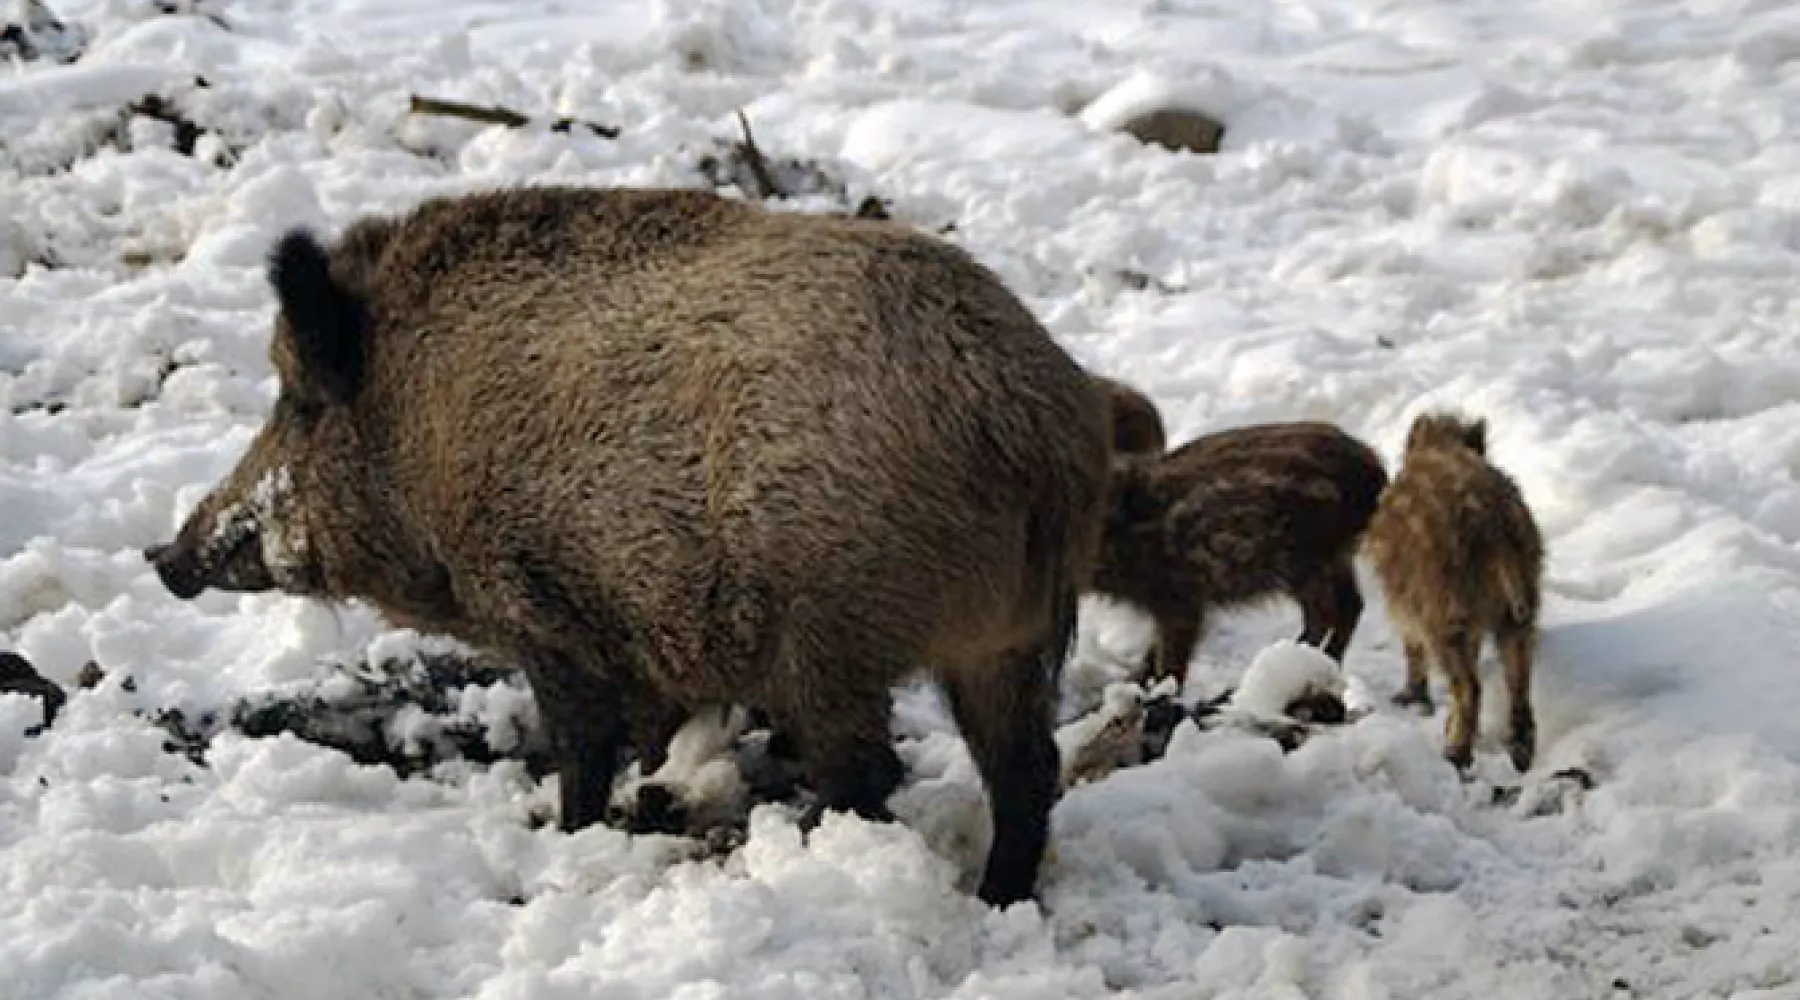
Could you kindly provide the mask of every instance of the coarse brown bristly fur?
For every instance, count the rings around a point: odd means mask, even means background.
[[[1503,661],[1510,704],[1508,752],[1518,771],[1528,771],[1535,755],[1536,729],[1530,695],[1532,667],[1537,642],[1543,550],[1540,532],[1515,482],[1486,459],[1486,422],[1440,413],[1420,415],[1409,428],[1403,464],[1378,508],[1364,544],[1385,593],[1389,611],[1404,641],[1408,680],[1395,702],[1416,705],[1429,714],[1428,661],[1435,661],[1448,680],[1452,701],[1445,737],[1445,756],[1460,768],[1469,766],[1478,722],[1481,687],[1476,666],[1483,639],[1491,633]]]
[[[1299,602],[1305,619],[1301,639],[1341,661],[1364,607],[1353,566],[1357,542],[1388,479],[1379,457],[1366,445],[1331,424],[1309,421],[1246,426],[1203,436],[1160,457],[1116,456],[1109,512],[1092,589],[1142,608],[1156,619],[1160,638],[1150,666],[1152,677],[1184,676],[1208,611],[1286,594]]]
[[[996,831],[979,895],[999,905],[1032,895],[1058,784],[1052,701],[1097,541],[1110,452],[1107,396],[991,272],[958,248],[892,223],[772,212],[700,191],[538,187],[434,199],[401,216],[357,221],[328,249],[296,231],[276,247],[270,272],[280,305],[271,350],[282,388],[272,416],[231,475],[193,514],[172,545],[147,551],[171,592],[188,597],[209,586],[367,599],[395,623],[453,635],[514,658],[529,676],[559,761],[562,827],[573,830],[601,818],[626,745],[654,757],[686,717],[707,704],[738,703],[761,711],[796,744],[823,805],[880,818],[902,771],[889,739],[890,686],[923,666],[938,678],[985,781]]]
[[[1160,454],[1167,450],[1166,430],[1160,414],[1154,404],[1144,393],[1127,383],[1109,376],[1095,375],[1095,379],[1107,392],[1111,407],[1113,434],[1113,449],[1115,454]]]

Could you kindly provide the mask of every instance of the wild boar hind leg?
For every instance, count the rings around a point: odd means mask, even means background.
[[[621,755],[628,739],[624,688],[591,667],[559,654],[541,653],[525,658],[524,667],[558,772],[560,797],[559,826],[565,832],[574,832],[603,819],[612,787],[622,764]]]
[[[758,693],[754,707],[765,711],[778,731],[792,742],[818,799],[801,820],[802,828],[816,825],[825,810],[849,811],[871,821],[893,820],[886,801],[904,779],[904,767],[893,747],[890,724],[892,709],[891,683],[898,674],[892,652],[883,652],[879,641],[858,641],[855,633],[838,623],[809,620],[811,604],[797,601],[783,633],[776,659],[781,682]]]
[[[1364,603],[1350,558],[1346,556],[1338,559],[1294,591],[1305,620],[1299,642],[1322,649],[1327,655],[1341,663],[1364,609]]]
[[[966,664],[940,674],[952,712],[983,779],[993,825],[993,839],[977,895],[991,906],[1005,906],[1032,896],[1050,835],[1050,814],[1059,794],[1060,757],[1053,733],[1055,686],[1067,645],[1057,636],[1039,647],[1015,650],[991,662]]]
[[[801,828],[810,829],[821,820],[826,810],[850,812],[868,820],[886,822],[895,819],[886,801],[904,780],[904,767],[892,744],[889,723],[892,709],[890,692],[884,688],[872,686],[836,692],[829,705],[784,705],[773,713],[778,729],[796,745],[804,769],[818,796],[813,805],[800,819]]]

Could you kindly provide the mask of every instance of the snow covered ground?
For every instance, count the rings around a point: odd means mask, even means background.
[[[1770,0],[1284,0],[1263,4],[1184,0],[240,0],[234,3],[56,0],[57,12],[90,34],[82,60],[0,66],[0,639],[67,687],[90,659],[109,675],[38,738],[36,702],[0,695],[0,998],[22,998],[1094,997],[1575,998],[1579,997],[1800,997],[1800,308],[1800,12]],[[294,222],[335,228],[438,192],[523,180],[696,185],[696,149],[735,132],[742,105],[769,153],[814,157],[920,226],[942,226],[1006,278],[1083,361],[1150,391],[1178,440],[1231,423],[1307,416],[1337,420],[1394,459],[1408,419],[1425,405],[1458,404],[1490,417],[1493,457],[1520,480],[1550,543],[1547,619],[1538,679],[1541,761],[1513,806],[1458,781],[1438,757],[1440,724],[1385,709],[1402,669],[1377,591],[1347,659],[1351,697],[1381,710],[1284,757],[1272,741],[1226,732],[1179,732],[1166,759],[1073,790],[1058,807],[1043,905],[989,912],[960,890],[985,845],[977,778],[928,691],[903,697],[909,826],[829,820],[807,845],[778,810],[758,811],[749,844],[725,863],[684,861],[675,841],[591,829],[571,837],[526,822],[554,799],[514,762],[405,778],[293,738],[219,737],[203,768],[134,712],[217,709],[233,698],[312,683],[327,661],[407,650],[370,615],[268,596],[176,602],[139,559],[237,458],[271,397],[263,253]],[[1229,125],[1220,156],[1174,155],[1096,127],[1159,90],[1187,96]],[[1279,607],[1223,618],[1197,660],[1189,694],[1213,694],[1298,621]],[[409,92],[619,124],[618,139],[408,117]],[[92,148],[109,114],[157,90],[207,128],[189,156],[172,150],[173,129],[137,119],[125,151]],[[1094,680],[1142,647],[1140,619],[1094,602],[1072,678]],[[1543,777],[1570,765],[1592,772],[1593,791],[1561,799]],[[503,716],[520,702],[498,687],[470,710]],[[1490,743],[1479,765],[1488,779],[1516,781]]]

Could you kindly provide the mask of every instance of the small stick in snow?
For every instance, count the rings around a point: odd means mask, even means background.
[[[516,128],[531,125],[532,119],[524,114],[502,107],[488,107],[429,97],[410,94],[409,110],[411,114],[459,118],[465,120]],[[603,138],[616,139],[622,130],[618,127],[583,121],[566,116],[551,122],[550,131],[568,133],[576,126],[580,126]]]
[[[756,143],[748,120],[740,107],[736,112],[744,137],[743,146],[745,160],[760,190],[755,196],[759,200],[774,196],[784,198],[788,196],[775,180],[760,149]]]
[[[17,5],[16,23],[0,23],[0,60],[16,57],[23,62],[46,58],[58,63],[71,63],[82,57],[88,39],[86,31],[78,25],[67,25],[41,0],[22,0]]]
[[[167,15],[178,15],[189,14],[202,17],[223,30],[230,31],[232,26],[221,16],[215,13],[200,9],[202,5],[200,0],[158,0],[155,6],[159,13]]]
[[[23,734],[28,737],[37,736],[52,726],[67,697],[61,686],[39,674],[23,656],[10,652],[0,652],[0,693],[18,693],[38,698],[42,706],[42,725],[27,728]]]
[[[154,92],[126,106],[126,114],[144,117],[170,125],[174,131],[174,145],[176,152],[189,157],[194,155],[197,142],[206,130],[182,114],[173,104]]]

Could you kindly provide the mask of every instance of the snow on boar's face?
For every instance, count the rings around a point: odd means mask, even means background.
[[[364,315],[359,301],[333,282],[326,253],[310,235],[296,230],[279,241],[269,261],[269,276],[280,304],[270,353],[280,378],[280,393],[270,417],[228,478],[196,507],[170,544],[149,547],[144,553],[166,588],[178,598],[191,599],[209,588],[245,592],[277,589],[300,595],[319,595],[326,589],[313,515],[342,505],[331,485],[343,479],[330,471],[346,453],[348,406],[361,386]]]

